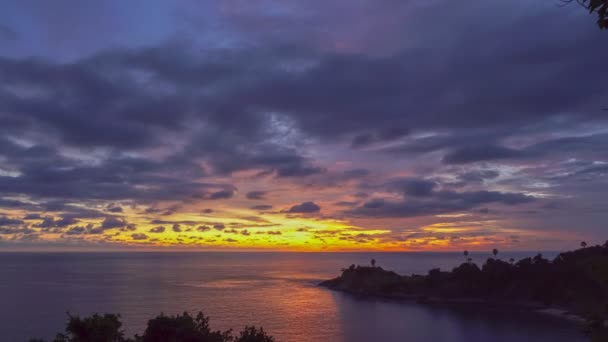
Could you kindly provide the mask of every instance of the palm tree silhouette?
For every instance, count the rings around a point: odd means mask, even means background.
[[[468,250],[464,250],[463,254],[465,258],[465,261],[468,261],[469,260],[468,255],[469,257],[469,253]]]
[[[492,252],[495,258],[497,257],[498,251],[495,247]]]
[[[587,247],[587,243],[584,241],[583,240],[580,244],[582,248],[586,248]]]
[[[372,267],[375,267],[376,261],[375,259],[371,259],[371,263]]]

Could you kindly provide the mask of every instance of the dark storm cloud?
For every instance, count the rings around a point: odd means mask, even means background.
[[[35,233],[35,230],[29,228],[23,227],[25,228],[14,228],[4,227],[0,226],[0,235],[5,234],[11,234],[9,235],[16,234],[30,234]]]
[[[76,217],[70,216],[65,216],[60,219],[56,221],[55,222],[57,227],[62,228],[78,223],[79,221]]]
[[[605,102],[608,97],[603,72],[608,51],[604,36],[584,15],[570,15],[569,11],[527,1],[458,3],[438,0],[419,7],[411,2],[359,1],[346,8],[338,2],[313,0],[248,6],[222,18],[210,35],[186,28],[181,42],[157,43],[173,33],[154,21],[126,19],[148,30],[125,30],[113,27],[116,16],[96,16],[86,25],[65,25],[82,21],[90,6],[73,5],[72,11],[43,11],[41,23],[20,23],[29,36],[55,37],[51,45],[34,49],[28,44],[0,55],[0,207],[26,210],[41,215],[40,228],[62,228],[86,218],[105,218],[109,213],[121,213],[120,206],[106,207],[107,202],[145,204],[146,215],[172,215],[183,207],[175,206],[156,212],[156,205],[170,206],[161,202],[232,199],[237,187],[205,179],[225,179],[238,171],[255,171],[256,177],[279,177],[278,182],[319,185],[338,190],[362,180],[385,185],[379,190],[397,193],[411,202],[375,198],[364,203],[353,202],[353,212],[410,216],[462,210],[486,203],[519,204],[531,199],[522,192],[537,179],[560,184],[580,200],[603,181],[601,163],[559,172],[559,161],[570,157],[593,162],[606,161],[608,139],[601,132],[606,123]],[[550,165],[518,172],[519,179],[502,179],[491,173],[467,173],[469,164],[482,162]],[[403,174],[421,174],[407,169],[412,157],[424,159],[428,179],[407,179],[393,184],[375,167],[386,163],[388,169],[403,161]],[[467,192],[451,192],[448,183],[439,181],[445,168],[463,168],[452,175]],[[0,40],[21,43],[20,27],[0,27]],[[513,192],[479,191],[491,180],[499,181]],[[307,201],[285,212],[319,212],[318,205]],[[344,172],[330,163],[349,160],[355,169]],[[120,40],[141,31],[155,39]],[[84,35],[64,43],[67,29]],[[205,16],[207,11],[187,6],[187,11]],[[437,13],[451,13],[436,26]],[[252,207],[259,211],[272,209],[267,205]],[[573,179],[589,181],[585,188]],[[264,199],[261,193],[246,198]],[[510,13],[493,17],[487,13]]]
[[[8,199],[0,198],[0,208],[16,208],[30,210],[36,207],[35,205],[17,200]]]
[[[351,147],[355,148],[359,148],[366,147],[375,143],[384,142],[389,142],[403,137],[409,133],[409,132],[406,128],[390,128],[384,129],[374,133],[366,133],[357,135],[352,139]]]
[[[247,198],[253,200],[264,200],[267,193],[266,191],[251,191],[246,194],[246,196]]]
[[[459,176],[459,180],[466,182],[483,182],[484,180],[497,178],[500,174],[497,170],[473,170],[460,175]]]
[[[56,224],[53,218],[51,217],[44,217],[41,223],[33,225],[36,227],[45,229],[52,228],[56,227]]]
[[[214,192],[210,194],[209,193],[208,199],[212,200],[227,199],[232,198],[234,195],[234,191],[232,190],[222,190],[220,191]]]
[[[4,216],[0,216],[0,226],[10,226],[14,225],[23,224],[23,221],[21,220],[16,219],[12,219],[8,217]]]
[[[42,219],[40,215],[41,214],[26,214],[23,219],[26,220],[38,220]]]
[[[105,209],[109,212],[114,213],[121,213],[123,212],[123,208],[119,206],[109,206]]]
[[[384,199],[376,198],[378,199],[373,199],[364,203],[363,207],[366,208],[372,209],[379,208],[383,207],[385,205],[385,201]]]
[[[410,179],[402,179],[393,181],[388,184],[389,189],[400,191],[404,193],[405,195],[415,197],[425,197],[430,195],[436,187],[438,185],[433,181],[422,179],[408,178]]]
[[[11,143],[16,153],[4,153],[10,163],[14,162],[20,169],[21,175],[17,177],[0,177],[0,192],[7,194],[21,194],[44,198],[66,198],[90,200],[98,199],[105,200],[133,199],[142,200],[153,200],[177,198],[181,199],[198,197],[214,199],[228,196],[228,190],[216,190],[219,189],[232,189],[232,186],[223,184],[209,184],[189,179],[204,176],[203,170],[195,163],[184,159],[170,158],[162,162],[140,158],[112,157],[95,166],[85,165],[76,160],[71,160],[59,155],[56,150],[47,148],[38,150],[34,147],[22,148]],[[65,203],[57,202],[62,207],[55,209],[47,208],[54,211],[64,209]],[[116,207],[109,210],[121,210]]]
[[[428,198],[411,200],[393,201],[377,199],[366,202],[364,205],[346,212],[352,215],[359,216],[382,217],[410,217],[435,215],[461,211],[466,211],[481,205],[495,203],[509,205],[509,206],[528,203],[535,201],[535,197],[519,193],[508,193],[493,191],[458,192],[450,191],[438,191],[430,194]]]
[[[6,92],[6,112],[20,114],[4,118],[13,125],[33,130],[44,127],[56,132],[65,142],[82,146],[111,146],[121,148],[136,148],[161,144],[158,132],[173,133],[184,131],[186,120],[201,120],[214,128],[204,133],[205,140],[220,137],[218,142],[196,150],[214,163],[214,167],[223,172],[255,167],[270,168],[282,177],[305,176],[322,172],[322,168],[306,164],[297,154],[276,154],[276,145],[265,151],[263,142],[267,137],[263,128],[269,119],[267,112],[284,113],[308,134],[327,138],[353,135],[359,146],[376,141],[389,141],[406,135],[407,129],[380,127],[390,121],[393,127],[406,126],[414,130],[446,128],[452,130],[464,127],[492,127],[539,123],[569,108],[572,116],[592,118],[602,114],[579,110],[599,101],[605,93],[600,90],[576,93],[564,83],[557,81],[553,64],[541,63],[528,53],[535,42],[524,42],[523,46],[500,46],[494,41],[484,56],[476,55],[476,49],[458,48],[460,58],[449,59],[447,65],[436,57],[454,53],[446,47],[431,51],[411,49],[392,56],[373,58],[357,55],[317,54],[318,63],[297,75],[287,69],[279,69],[271,62],[291,60],[303,50],[294,48],[290,56],[277,46],[258,51],[236,50],[226,55],[210,53],[199,59],[184,46],[167,45],[154,48],[107,51],[71,64],[57,64],[35,60],[1,60],[2,80],[6,85],[35,86],[43,90],[27,102],[14,93]],[[577,56],[587,60],[575,65],[562,65],[561,77],[599,83],[600,79],[589,71],[604,60],[593,55]],[[591,44],[594,39],[572,35],[558,38],[560,44],[569,45],[570,50],[546,41],[547,57],[556,49],[565,54]],[[141,88],[136,78],[129,78],[130,71],[142,71],[154,76],[155,87]],[[569,94],[567,103],[558,96],[543,102],[545,93]],[[188,88],[189,92],[167,93],[159,90],[167,87]],[[78,114],[92,109],[100,113],[91,121]],[[259,150],[260,154],[238,151],[246,143]],[[226,150],[245,154],[245,158],[224,158]],[[540,79],[531,82],[527,78],[529,68],[534,68]],[[214,92],[213,100],[205,94],[221,81],[223,86]],[[511,86],[502,82],[506,73],[517,81]],[[465,42],[471,46],[485,36],[475,35]],[[457,102],[447,94],[458,87],[460,94]],[[463,71],[473,64],[479,69],[473,76]],[[211,115],[192,117],[193,108]],[[423,65],[415,65],[406,62],[415,56]],[[513,52],[507,58],[498,53],[506,48]],[[223,111],[230,111],[232,120],[224,120]],[[510,70],[512,65],[519,65],[519,76]],[[375,133],[358,133],[379,126]],[[537,89],[540,82],[553,89]],[[242,61],[252,62],[258,69],[253,69]],[[483,94],[479,95],[479,85],[484,83]],[[61,90],[69,96],[55,96]],[[222,136],[213,132],[227,132]],[[262,113],[254,109],[265,108]],[[489,23],[479,22],[480,27]]]
[[[101,228],[105,230],[107,229],[120,228],[127,226],[127,222],[123,219],[111,216],[107,216],[103,221],[101,225]]]
[[[443,162],[447,164],[461,164],[482,161],[491,161],[505,159],[523,158],[526,154],[521,151],[505,147],[492,145],[463,147],[450,152],[443,157]]]
[[[484,161],[493,161],[515,159],[521,159],[544,158],[558,156],[564,158],[570,156],[575,156],[579,158],[582,156],[605,156],[608,151],[608,134],[595,134],[584,136],[559,138],[546,140],[518,149],[495,145],[485,145],[461,147],[453,150],[444,156],[443,162],[449,164],[463,164]]]
[[[284,212],[291,213],[316,213],[320,211],[321,210],[320,206],[319,206],[313,202],[303,202],[303,203],[296,205],[293,206],[288,210]]]

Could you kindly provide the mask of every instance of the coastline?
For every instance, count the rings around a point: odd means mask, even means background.
[[[508,262],[496,257],[498,251],[494,250],[494,258],[489,258],[479,266],[469,259],[450,271],[443,271],[438,268],[431,269],[424,275],[417,274],[403,275],[376,266],[376,260],[371,258],[369,266],[351,264],[348,268],[343,268],[339,277],[323,281],[317,285],[330,289],[364,297],[415,302],[428,305],[473,306],[531,312],[570,322],[584,327],[587,333],[595,337],[608,338],[608,285],[605,271],[608,264],[608,242],[603,245],[591,246],[561,253],[552,260],[546,259],[540,254],[515,261],[512,257]],[[466,250],[463,255],[468,256]]]
[[[316,285],[331,291],[335,291],[362,298],[371,299],[381,299],[391,301],[396,303],[401,302],[415,303],[422,305],[430,305],[448,307],[465,307],[470,308],[471,306],[480,307],[484,309],[498,309],[506,311],[529,312],[562,320],[578,325],[582,327],[586,324],[586,319],[582,316],[562,307],[548,306],[541,303],[528,301],[517,301],[495,300],[475,298],[458,298],[430,297],[419,294],[368,294],[342,289],[333,288],[324,284],[326,280]]]

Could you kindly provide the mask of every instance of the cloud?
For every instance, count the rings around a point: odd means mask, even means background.
[[[142,233],[134,233],[130,235],[133,240],[144,240],[148,239],[148,236],[146,234]]]
[[[493,145],[483,145],[479,146],[470,146],[458,148],[450,152],[443,157],[443,162],[447,164],[461,164],[482,161],[489,161],[505,159],[523,158],[526,154],[521,151],[505,147]]]
[[[12,219],[6,216],[0,216],[0,226],[9,226],[23,224],[23,221],[21,220],[16,219]]]
[[[209,195],[208,198],[208,199],[212,200],[227,199],[232,198],[234,195],[234,191],[232,190],[222,190],[220,191],[214,192]]]
[[[20,228],[12,228],[0,226],[0,235],[5,234],[31,234],[35,233],[35,230],[26,227]]]
[[[249,208],[253,210],[264,211],[270,210],[274,207],[271,205],[256,205]]]
[[[608,134],[593,134],[584,136],[571,136],[545,140],[534,143],[518,149],[497,145],[490,145],[470,146],[460,147],[452,150],[444,156],[443,162],[447,164],[462,164],[486,161],[513,160],[516,159],[522,160],[536,158],[545,158],[553,156],[575,156],[579,158],[586,155],[593,156],[598,156],[608,151]]]
[[[536,197],[520,193],[509,193],[483,190],[485,191],[458,192],[450,191],[438,191],[431,194],[428,198],[420,199],[407,199],[400,201],[392,201],[380,199],[376,199],[368,202],[361,206],[348,211],[348,214],[356,216],[381,217],[408,217],[429,216],[462,211],[467,211],[479,206],[496,203],[510,206],[529,203],[535,201]]]
[[[208,226],[202,225],[197,227],[197,231],[201,232],[205,232],[210,230],[212,229]]]
[[[261,191],[257,190],[259,191],[251,191],[246,194],[246,198],[253,200],[264,200],[267,193],[266,191]]]
[[[380,208],[384,206],[385,204],[385,200],[380,198],[375,198],[377,199],[373,199],[364,203],[363,207],[366,208],[372,208],[370,209]]]
[[[424,179],[408,178],[406,179],[401,179],[390,182],[387,186],[393,189],[403,192],[404,195],[415,197],[425,197],[431,195],[437,184],[433,181],[428,180]]]
[[[225,229],[225,225],[220,223],[217,223],[213,225],[213,228],[217,230],[221,230]]]
[[[288,213],[316,213],[320,211],[321,210],[320,206],[319,206],[313,202],[303,202],[303,203],[296,205],[292,206],[289,210],[285,211]]]
[[[181,226],[179,224],[175,223],[174,225],[173,223],[172,230],[175,232],[182,232]]]
[[[409,130],[405,128],[393,127],[383,129],[373,133],[367,133],[356,135],[353,139],[351,145],[352,148],[361,148],[369,146],[376,143],[387,142],[391,141],[396,140],[405,136],[409,133]]]
[[[163,233],[165,231],[165,227],[163,226],[156,226],[158,227],[154,227],[149,230],[150,233]]]
[[[101,224],[101,228],[105,230],[107,229],[120,228],[127,226],[127,222],[123,219],[112,216],[109,216],[105,218]]]
[[[148,221],[217,205],[213,216],[219,221],[251,205],[234,198],[238,187],[259,190],[246,193],[246,199],[270,201],[250,209],[266,211],[310,198],[332,204],[323,213],[347,221],[360,215],[406,217],[463,210],[487,204],[520,205],[529,203],[532,192],[554,197],[582,222],[559,224],[575,226],[600,226],[598,215],[583,215],[606,200],[604,166],[608,149],[605,108],[608,93],[602,73],[608,48],[604,34],[596,29],[587,16],[523,0],[461,4],[438,0],[419,7],[410,1],[385,2],[361,1],[345,8],[338,1],[298,0],[287,3],[260,3],[253,6],[224,5],[219,13],[211,4],[165,5],[161,15],[141,15],[143,22],[106,16],[106,5],[38,8],[40,26],[21,23],[15,28],[0,24],[0,41],[11,43],[11,50],[0,57],[0,210],[12,219],[23,217],[35,230],[67,232],[95,218],[98,222],[84,233],[99,233],[107,229],[133,230],[127,222],[135,214]],[[313,213],[321,210],[314,202],[304,202],[282,212]],[[167,41],[167,29],[180,22],[180,41]],[[518,226],[526,226],[516,212],[497,217]],[[193,13],[195,20],[178,20],[167,13]],[[452,13],[439,25],[432,24],[438,12]],[[148,8],[126,6],[134,13],[152,14]],[[143,37],[131,26],[152,27]],[[21,32],[33,41],[45,41],[50,44],[26,44]],[[92,32],[106,32],[100,39],[88,39]],[[66,40],[67,28],[79,33]],[[206,221],[179,224],[194,227]],[[510,13],[493,18],[486,13]],[[213,25],[212,31],[196,25]],[[7,15],[19,16],[7,7]]]
[[[495,170],[472,170],[459,175],[459,179],[464,182],[479,183],[489,179],[494,179],[500,176],[499,172]]]
[[[87,228],[83,226],[77,226],[71,228],[66,231],[65,232],[66,235],[79,235],[84,234],[87,232]]]
[[[109,212],[114,213],[121,213],[123,212],[123,208],[119,206],[108,206],[106,210]]]
[[[26,214],[23,219],[24,220],[40,220],[43,218],[39,215],[41,214],[31,213],[30,214]]]

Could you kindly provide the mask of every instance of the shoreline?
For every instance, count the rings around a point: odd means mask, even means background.
[[[498,309],[506,311],[527,312],[563,320],[583,327],[586,323],[585,318],[580,315],[576,314],[565,308],[545,305],[540,303],[520,301],[507,301],[491,300],[475,298],[452,298],[432,297],[414,294],[409,295],[403,294],[394,295],[384,294],[370,294],[360,293],[343,289],[332,288],[323,284],[327,281],[322,281],[316,285],[330,291],[335,291],[347,294],[352,296],[369,299],[382,299],[397,303],[402,302],[433,306],[452,307],[469,307],[473,306],[480,307],[484,309]]]

